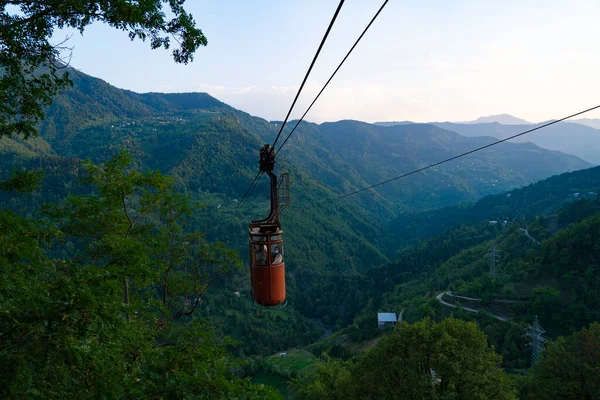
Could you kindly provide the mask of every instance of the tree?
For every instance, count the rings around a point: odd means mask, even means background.
[[[186,64],[193,60],[193,55],[199,46],[207,44],[207,40],[201,30],[196,27],[194,19],[183,7],[184,0],[117,0],[111,1],[59,0],[32,1],[2,1],[3,9],[0,13],[0,105],[0,135],[22,135],[26,138],[36,134],[35,124],[44,116],[44,107],[50,105],[53,97],[63,88],[71,83],[66,67],[67,61],[63,59],[63,53],[69,50],[65,42],[53,45],[50,40],[56,28],[74,28],[83,33],[86,27],[94,22],[103,22],[117,29],[128,32],[130,39],[149,40],[151,49],[163,47],[169,50],[172,37],[180,46],[171,52],[175,62]],[[164,13],[170,13],[174,16],[169,20]],[[164,11],[164,4],[168,5]]]
[[[512,383],[508,377],[500,368],[501,358],[487,344],[485,336],[473,323],[469,323],[448,317],[438,325],[429,319],[410,325],[405,322],[398,326],[393,334],[385,338],[374,348],[365,353],[354,363],[346,367],[349,372],[349,376],[339,369],[344,366],[337,362],[330,362],[332,371],[327,371],[329,363],[316,376],[315,380],[300,390],[306,399],[335,398],[336,393],[351,393],[344,398],[359,399],[516,399],[516,394]],[[351,386],[345,392],[341,392],[341,386]]]
[[[307,384],[300,379],[296,379],[292,381],[292,385],[297,391],[297,397],[301,400],[321,399],[340,400],[345,400],[351,398],[353,387],[350,372],[351,362],[346,362],[330,357],[326,355],[326,364],[319,365],[311,384]]]
[[[190,230],[188,225],[194,209],[186,195],[174,192],[172,179],[157,172],[142,173],[131,168],[132,158],[127,152],[122,151],[103,166],[97,166],[89,162],[84,164],[87,174],[84,182],[94,187],[96,194],[70,197],[59,207],[49,207],[46,212],[60,222],[61,229],[86,249],[87,261],[105,267],[123,279],[123,300],[126,305],[130,303],[130,282],[137,287],[147,287],[148,279],[161,283],[154,290],[160,305],[163,319],[175,319],[192,315],[209,286],[235,268],[241,268],[241,262],[232,251],[226,249],[222,243],[205,243],[202,232]]]
[[[217,340],[210,327],[193,314],[210,284],[241,264],[222,244],[206,243],[201,234],[183,228],[192,209],[186,197],[173,192],[171,179],[156,173],[141,173],[129,167],[131,159],[125,152],[102,166],[87,165],[87,182],[93,185],[95,194],[72,197],[59,206],[49,208],[46,213],[56,222],[56,226],[19,217],[9,212],[0,212],[0,398],[264,398],[272,395],[272,390],[238,378],[233,372],[239,365],[226,350],[232,343],[227,339]],[[56,258],[57,249],[66,249],[65,242],[74,244],[66,258]]]
[[[567,337],[559,337],[555,342],[550,344],[540,359],[529,372],[523,390],[523,397],[527,399],[584,399],[589,400],[600,399],[600,323],[594,323],[588,328]]]

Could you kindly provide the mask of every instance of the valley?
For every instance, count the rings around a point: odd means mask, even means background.
[[[61,399],[433,400],[600,400],[600,127],[595,52],[599,4],[456,2],[435,4],[394,2],[296,1],[31,1],[5,1],[0,16],[0,399]]]
[[[319,124],[302,122],[294,139],[278,159],[277,172],[290,172],[292,205],[282,213],[287,271],[288,306],[278,311],[257,310],[251,303],[247,266],[232,272],[208,291],[196,316],[207,321],[219,333],[239,342],[231,349],[235,356],[252,360],[245,373],[255,382],[277,386],[287,396],[294,396],[285,383],[300,376],[307,380],[316,373],[322,352],[345,359],[375,346],[381,338],[374,315],[379,311],[402,313],[409,324],[429,317],[439,321],[450,316],[478,323],[492,345],[505,356],[503,366],[509,372],[527,368],[529,353],[521,334],[535,314],[552,338],[594,322],[597,295],[580,293],[599,290],[596,286],[568,290],[559,283],[564,271],[540,277],[539,272],[554,256],[549,250],[571,223],[596,234],[596,220],[585,220],[599,210],[600,170],[578,157],[524,143],[507,143],[339,202],[335,197],[494,141],[485,137],[472,137],[453,125],[411,124],[384,126],[352,121]],[[159,171],[172,177],[175,189],[202,206],[190,216],[190,227],[206,233],[206,239],[225,243],[245,265],[248,221],[268,214],[267,183],[260,181],[253,196],[241,207],[237,207],[257,163],[257,149],[275,135],[277,123],[253,117],[202,93],[176,95],[131,93],[80,73],[73,88],[68,89],[49,110],[38,137],[27,141],[5,137],[0,140],[2,172],[16,168],[44,171],[42,184],[27,197],[5,192],[0,197],[3,206],[21,215],[38,216],[44,203],[61,203],[67,196],[92,194],[90,186],[82,183],[84,159],[101,165],[125,150],[131,157],[133,167],[142,171]],[[310,369],[274,362],[281,351],[310,357]],[[496,280],[487,273],[487,250],[492,239],[501,251]],[[596,254],[586,251],[589,270],[571,273],[575,283],[582,273],[597,277]],[[503,298],[502,310],[494,312],[495,297]],[[567,302],[577,299],[577,309]],[[554,306],[552,314],[543,310]]]

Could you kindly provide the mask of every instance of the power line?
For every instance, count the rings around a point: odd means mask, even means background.
[[[557,120],[555,120],[523,132],[475,149],[426,166],[401,175],[378,183],[335,198],[333,200],[339,200],[374,188],[409,176],[440,165],[457,159],[496,145],[532,132],[549,126],[600,108],[600,105],[587,109]]]
[[[244,202],[245,200],[246,204],[248,200],[252,194],[254,190],[260,181],[262,177],[262,173],[260,173],[258,177],[258,174],[254,179],[248,190],[246,192],[244,196],[240,201],[235,208],[236,209],[240,208]],[[287,165],[294,168],[297,172],[298,170],[299,169],[292,164]],[[300,179],[299,181],[302,185],[306,187],[306,186]]]
[[[258,183],[262,177],[264,173],[265,172],[261,171],[256,182],[252,187],[249,192],[246,198],[246,200],[248,200],[252,194],[255,188],[257,187]]]
[[[262,175],[262,171],[259,171],[250,185],[247,189],[242,198],[236,207],[236,209],[240,207],[241,205],[245,200],[251,191],[253,191],[253,188],[260,177]]]
[[[288,112],[282,124],[274,142],[273,146],[274,148],[283,130],[300,94],[315,63],[326,40],[337,17],[340,11],[345,0],[341,0],[336,10],[330,23],[314,57],[308,69],[300,87]]]
[[[341,0],[334,14],[330,23],[310,65],[299,89],[287,114],[282,124],[274,142],[273,145],[274,148],[284,128],[291,113],[302,90],[326,40],[345,0]],[[262,175],[262,171],[259,171],[250,185],[236,208],[239,208],[240,206],[253,191],[256,183]]]
[[[363,31],[354,44],[340,63],[313,101],[302,116],[297,122],[293,128],[287,136],[285,140],[276,152],[275,156],[278,154],[294,132],[299,125],[323,92],[342,66],[346,60],[350,55],[354,49],[358,44],[362,38],[379,15],[389,0],[385,0],[385,1],[367,26]]]

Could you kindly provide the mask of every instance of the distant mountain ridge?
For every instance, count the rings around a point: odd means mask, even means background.
[[[595,129],[599,129],[600,131],[600,119],[584,118],[580,119],[573,120],[573,122],[587,126]]]
[[[518,118],[508,114],[498,114],[500,115],[483,116],[473,121],[454,122],[460,124],[467,124],[490,123],[497,123],[505,125],[518,125],[531,124],[531,122]],[[373,124],[387,127],[397,125],[403,125],[412,124],[416,122],[405,120],[407,121],[388,121],[374,122]],[[430,123],[437,124],[443,122],[428,122]],[[600,125],[600,120],[598,120],[598,124]]]
[[[381,122],[374,122],[374,126],[375,125],[387,127],[398,125],[407,125],[415,123],[411,121],[383,121]]]
[[[600,164],[600,138],[600,119],[580,119],[559,123],[528,134],[511,141],[521,143],[530,142],[549,150],[559,151],[575,155],[593,164]],[[507,114],[494,115],[496,116],[481,117],[474,121],[466,122],[430,122],[432,124],[468,137],[486,136],[503,139],[552,121],[545,121],[534,124]],[[390,121],[388,122],[377,122],[376,125],[383,126],[405,125],[410,122],[402,122]]]
[[[505,125],[520,125],[531,124],[531,122],[518,118],[508,114],[498,114],[500,115],[483,116],[473,121],[466,121],[461,123],[467,124],[490,123],[497,123]]]
[[[587,161],[596,165],[600,164],[600,131],[578,123],[570,122],[560,122],[515,139],[510,141],[518,143],[530,142],[546,149],[560,151],[580,157]],[[505,125],[497,123],[446,123],[434,123],[439,127],[450,130],[466,137],[488,136],[503,139],[528,130],[545,123],[522,125]]]

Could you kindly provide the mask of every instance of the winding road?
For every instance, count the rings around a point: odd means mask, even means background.
[[[535,243],[538,245],[540,245],[540,242],[538,241],[530,235],[527,228],[524,229],[524,228],[519,227],[518,229],[522,232],[530,239]]]
[[[447,291],[441,293],[436,296],[437,300],[443,305],[448,307],[457,308],[457,306],[453,304],[447,302],[443,300],[443,296],[447,295],[458,298],[474,301],[481,301],[481,299],[471,298],[460,296],[456,296],[452,295],[451,291]],[[492,314],[488,312],[487,314],[496,319],[503,322],[507,320],[507,318],[501,317],[497,315]],[[462,306],[461,307],[462,309],[471,312],[477,313],[479,310],[474,309]]]

